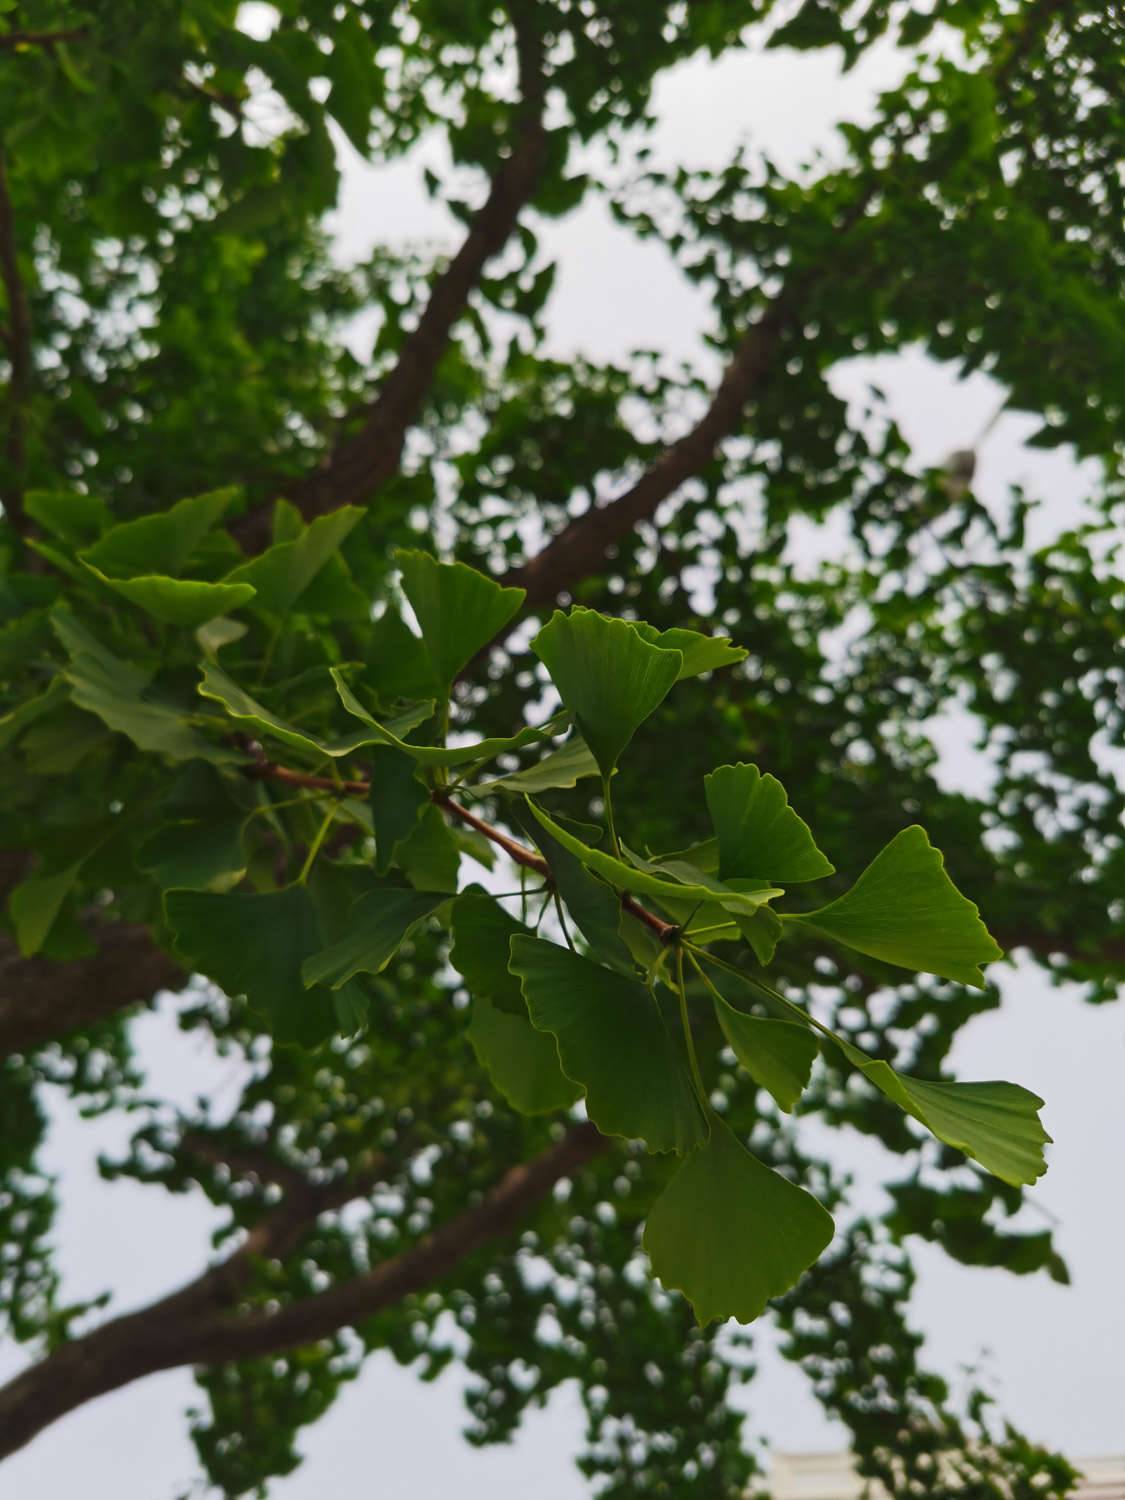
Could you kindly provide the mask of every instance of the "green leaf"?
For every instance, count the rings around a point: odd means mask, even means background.
[[[315,519],[293,539],[277,542],[264,552],[236,568],[223,579],[225,585],[251,585],[256,593],[255,607],[277,614],[286,614],[362,518],[363,512],[360,508],[347,506]]]
[[[630,622],[644,640],[663,649],[680,650],[683,660],[676,680],[679,681],[741,662],[749,655],[746,649],[733,646],[729,637],[708,636],[690,629],[676,628],[660,631],[645,622]]]
[[[533,937],[516,936],[511,939],[511,970],[519,976],[532,1022],[538,1029],[555,1035],[564,1073],[585,1088],[588,1114],[602,1132],[642,1139],[651,1152],[688,1151],[705,1137],[705,1122],[691,1082],[678,1023],[670,1024],[655,996],[642,984],[556,945]]]
[[[500,1011],[527,1018],[527,1007],[519,980],[509,969],[510,944],[513,937],[519,935],[530,936],[528,929],[505,911],[496,900],[477,886],[458,896],[452,907],[451,920],[453,943],[449,958],[451,965],[462,977],[473,996],[487,996]]]
[[[402,572],[402,588],[415,613],[434,675],[442,690],[447,690],[461,669],[509,623],[524,602],[526,590],[503,587],[476,570],[459,563],[440,563],[426,552],[399,549],[394,558]]]
[[[571,712],[603,775],[609,777],[640,724],[656,709],[678,677],[683,661],[682,652],[662,649],[645,642],[630,623],[577,606],[567,614],[557,611],[531,642],[531,648],[547,668],[566,708]]]
[[[848,892],[828,905],[813,912],[783,917],[865,954],[908,969],[926,972],[981,988],[985,982],[979,966],[1003,955],[980,918],[978,908],[958,891],[944,869],[942,854],[932,847],[924,830],[915,824],[901,831],[875,858]]]
[[[176,888],[222,892],[230,889],[245,876],[247,864],[243,843],[244,818],[236,815],[229,817],[176,821],[156,831],[139,846],[136,857],[138,868],[148,873],[165,891]]]
[[[254,596],[254,589],[246,584],[214,583],[196,580],[185,580],[159,575],[149,575],[126,579],[114,579],[86,562],[90,571],[102,582],[148,614],[164,623],[185,628],[195,628],[218,616],[223,615],[248,603]]]
[[[113,579],[155,574],[173,576],[180,573],[198,544],[238,494],[236,489],[228,488],[180,501],[169,509],[117,525],[79,556],[97,572]]]
[[[765,903],[782,894],[781,890],[767,886],[752,891],[740,891],[693,871],[698,883],[668,878],[651,872],[655,867],[641,868],[586,845],[569,833],[534,804],[528,801],[531,812],[545,831],[589,869],[600,875],[614,887],[653,897],[658,900],[680,904],[687,902],[711,902],[732,913],[743,912],[752,913]],[[674,867],[666,865],[659,868],[670,870]]]
[[[582,1095],[582,1088],[563,1074],[554,1037],[536,1029],[525,1014],[513,1014],[496,1006],[485,993],[476,993],[473,998],[468,1037],[480,1062],[501,1094],[522,1114],[554,1112],[569,1107]]]
[[[51,874],[36,876],[22,882],[11,891],[8,902],[8,908],[15,930],[17,942],[21,955],[26,958],[40,951],[47,939],[65,901],[75,884],[84,861],[80,860],[65,869]]]
[[[546,860],[557,891],[570,915],[597,958],[632,975],[634,965],[631,948],[622,935],[622,909],[619,895],[603,881],[589,872],[575,855],[554,838],[542,821],[516,819],[535,843]]]
[[[204,663],[197,691],[201,696],[220,703],[235,721],[313,755],[337,758],[352,754],[358,749],[391,741],[400,745],[389,727],[355,731],[349,736],[329,742],[307,734],[274,715],[231,680],[215,663]],[[425,704],[392,722],[403,732],[432,713],[432,704]]]
[[[572,734],[563,745],[552,751],[536,764],[525,769],[486,781],[481,786],[482,792],[496,790],[522,794],[533,794],[552,789],[572,788],[580,778],[599,775],[599,768],[584,740],[578,734]]]
[[[89,544],[111,525],[112,515],[104,501],[94,496],[71,491],[55,491],[33,490],[25,495],[24,506],[27,517],[71,547],[81,547]]]
[[[230,996],[245,995],[252,1008],[266,1018],[277,1040],[313,1047],[335,1031],[336,1017],[329,991],[305,987],[301,965],[324,945],[313,902],[304,886],[293,886],[281,891],[261,894],[236,891],[219,894],[173,889],[165,896],[165,911],[182,959],[196,971],[208,977]]]
[[[63,674],[71,685],[73,703],[97,716],[111,730],[125,734],[141,749],[179,759],[203,758],[218,762],[239,761],[241,756],[207,740],[191,727],[188,713],[143,696],[150,683],[149,674],[124,661],[101,645],[69,612],[58,608],[51,615],[51,625],[71,660]]]
[[[25,728],[69,698],[70,691],[66,681],[61,677],[56,677],[43,692],[25,701],[0,718],[0,749],[4,748],[21,734]]]
[[[747,1324],[760,1315],[769,1300],[790,1289],[829,1244],[835,1231],[831,1216],[811,1195],[763,1164],[742,1146],[726,1124],[712,1114],[709,1140],[686,1159],[649,1213],[643,1243],[655,1273],[666,1287],[681,1290],[692,1304],[700,1324],[730,1317]]]
[[[792,1110],[808,1082],[818,1046],[815,1036],[810,1029],[796,1022],[757,1017],[738,1010],[716,991],[711,991],[717,1018],[729,1044],[741,1064],[755,1081],[769,1092],[784,1111]]]
[[[402,751],[388,746],[375,746],[370,751],[371,777],[369,801],[376,844],[375,869],[377,874],[386,874],[394,859],[396,847],[411,835],[417,825],[422,810],[430,804],[429,792],[416,776],[416,762]]]
[[[423,746],[404,741],[395,734],[391,726],[380,724],[363,706],[351,691],[337,668],[331,668],[331,674],[343,707],[372,730],[381,742],[393,746],[422,765],[449,767],[487,759],[504,752],[513,751],[548,737],[558,729],[557,719],[553,719],[540,727],[526,726],[514,736],[487,739],[463,746]]]
[[[338,941],[307,959],[303,967],[304,983],[309,986],[325,984],[336,990],[359,973],[377,974],[384,969],[413,928],[451,898],[449,893],[435,893],[381,885],[361,896],[348,911],[348,933]]]
[[[794,884],[834,874],[834,867],[821,853],[808,826],[789,805],[784,787],[771,775],[762,775],[756,765],[742,764],[722,766],[703,778],[707,803],[719,846],[719,876],[725,880],[735,877],[766,879]]]
[[[884,1061],[874,1060],[841,1039],[835,1038],[845,1055],[877,1088],[944,1142],[968,1154],[996,1176],[1014,1185],[1030,1185],[1047,1170],[1043,1147],[1051,1141],[1037,1116],[1045,1101],[1028,1090],[1007,1082],[928,1082],[900,1074]]]
[[[454,835],[437,807],[431,805],[423,813],[411,834],[397,848],[396,861],[412,885],[418,890],[443,892],[447,895],[457,889],[461,852]]]
[[[435,698],[441,690],[421,639],[409,629],[396,608],[390,606],[370,627],[367,645],[366,677],[384,704],[401,699],[414,700]]]
[[[208,621],[197,629],[195,633],[200,647],[206,656],[214,660],[222,648],[237,641],[247,634],[248,625],[222,616]]]

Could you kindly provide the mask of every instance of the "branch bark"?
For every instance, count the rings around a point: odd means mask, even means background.
[[[17,50],[22,47],[44,47],[50,49],[56,45],[78,40],[88,35],[89,28],[85,26],[44,31],[19,30],[0,33],[0,51],[9,50]]]
[[[18,1450],[50,1424],[90,1400],[152,1373],[186,1364],[209,1365],[258,1357],[309,1344],[371,1317],[452,1273],[470,1254],[514,1229],[555,1186],[607,1149],[609,1144],[590,1124],[580,1124],[534,1160],[510,1169],[481,1200],[407,1249],[363,1275],[314,1296],[270,1310],[231,1313],[228,1305],[245,1284],[256,1256],[276,1257],[289,1252],[329,1204],[323,1196],[303,1208],[286,1203],[260,1225],[232,1257],[182,1290],[63,1346],[0,1389],[0,1458]],[[337,1186],[354,1197],[355,1183]]]
[[[180,965],[156,944],[148,928],[140,924],[114,923],[90,928],[99,950],[89,958],[63,962],[39,957],[23,958],[10,937],[0,934],[0,1056],[29,1049],[106,1018],[132,1004],[149,999],[162,989],[181,989],[187,978]]]
[[[514,16],[519,64],[521,103],[517,116],[519,133],[513,149],[493,174],[486,200],[475,215],[460,250],[433,283],[427,305],[359,429],[337,445],[313,474],[289,487],[288,497],[308,520],[348,504],[369,503],[379,489],[399,472],[406,434],[419,415],[456,322],[461,317],[489,259],[503,248],[516,226],[520,214],[535,192],[547,160],[547,133],[543,120],[545,88],[541,39],[525,18]],[[245,549],[257,552],[269,543],[271,507],[263,505],[234,523],[231,529]]]

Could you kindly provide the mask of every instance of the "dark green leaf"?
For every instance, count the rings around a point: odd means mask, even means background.
[[[368,757],[371,769],[371,789],[368,798],[376,844],[375,869],[377,874],[385,874],[393,862],[397,845],[410,836],[417,824],[422,810],[430,803],[429,792],[416,776],[416,762],[402,751],[388,746],[376,746],[369,750]]]
[[[303,969],[304,983],[309,986],[325,984],[336,990],[359,973],[379,973],[389,962],[412,929],[451,897],[448,893],[433,893],[381,885],[361,896],[348,911],[348,934],[327,948],[308,957]]]
[[[738,1010],[716,992],[712,992],[716,1015],[729,1044],[739,1061],[754,1080],[771,1094],[784,1111],[792,1110],[808,1082],[818,1046],[815,1036],[810,1029],[794,1021],[757,1017]]]
[[[278,614],[287,613],[362,518],[363,513],[358,507],[340,508],[311,522],[293,539],[277,542],[264,552],[233,570],[223,581],[228,585],[251,585],[256,593],[255,607]]]
[[[460,973],[473,996],[485,995],[502,1011],[527,1018],[527,1007],[518,978],[509,969],[510,943],[513,935],[530,935],[526,927],[508,914],[497,901],[478,887],[473,887],[457,897],[452,909],[453,944],[449,962]]]
[[[485,1067],[497,1089],[520,1112],[526,1114],[553,1112],[569,1107],[582,1095],[582,1088],[563,1074],[554,1036],[537,1030],[525,1014],[514,1014],[499,1008],[483,993],[474,993],[468,1036],[480,1062]]]

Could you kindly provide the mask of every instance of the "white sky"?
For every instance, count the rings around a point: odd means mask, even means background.
[[[928,1361],[957,1383],[964,1367],[977,1364],[1007,1414],[1034,1436],[1081,1457],[1125,1449],[1125,1392],[1120,1375],[1125,1323],[1121,1270],[1125,1209],[1120,1152],[1125,1133],[1125,1090],[1121,1089],[1125,1012],[1113,1006],[1094,1011],[1029,968],[1007,971],[1002,1010],[972,1022],[959,1037],[953,1060],[960,1078],[1008,1076],[1045,1096],[1051,1168],[1032,1196],[1044,1213],[1059,1219],[1058,1244],[1071,1266],[1073,1286],[958,1266],[930,1247],[915,1247],[920,1276],[914,1315],[928,1337]],[[584,1423],[576,1397],[565,1389],[529,1419],[511,1447],[477,1450],[462,1442],[461,1376],[453,1369],[430,1387],[377,1355],[326,1418],[300,1438],[307,1464],[270,1487],[271,1500],[323,1500],[324,1496],[377,1494],[381,1500],[446,1500],[451,1493],[511,1500],[576,1500],[588,1492],[572,1464]],[[668,75],[658,90],[658,155],[694,164],[723,161],[745,136],[766,146],[782,166],[795,166],[817,147],[835,151],[831,125],[869,112],[875,91],[898,78],[900,59],[877,48],[845,79],[829,56],[781,54],[692,61]],[[199,1272],[216,1216],[205,1202],[131,1184],[104,1185],[93,1170],[98,1150],[119,1149],[128,1133],[121,1120],[82,1122],[68,1111],[56,1119],[47,1157],[62,1186],[61,1257],[71,1298],[114,1288],[117,1311],[138,1305]],[[0,1468],[0,1499],[174,1500],[198,1473],[183,1414],[199,1397],[189,1373],[174,1371],[139,1383],[74,1413]],[[659,245],[636,246],[596,205],[545,231],[544,244],[562,261],[548,320],[553,347],[613,359],[639,344],[696,359],[706,303],[677,275]],[[856,362],[835,378],[841,394],[859,397],[875,372],[922,466],[972,443],[999,401],[985,376],[962,383],[918,354]],[[351,257],[379,240],[457,239],[452,221],[422,193],[416,163],[374,172],[350,157],[336,226],[342,256]],[[998,499],[1017,481],[1046,501],[1040,524],[1052,530],[1071,521],[1083,492],[1081,477],[1066,456],[1021,447],[1033,423],[1005,414],[980,451],[976,489]],[[787,1451],[843,1447],[844,1434],[826,1422],[798,1372],[772,1352],[769,1331],[762,1328],[759,1375],[747,1392],[751,1431]],[[154,1089],[187,1103],[198,1092],[234,1091],[237,1077],[198,1042],[176,1033],[166,1005],[136,1028]],[[948,782],[979,788],[982,770],[954,714],[938,728]],[[887,1158],[874,1143],[847,1135],[833,1147],[876,1204]],[[13,1373],[21,1362],[8,1350],[0,1374]]]

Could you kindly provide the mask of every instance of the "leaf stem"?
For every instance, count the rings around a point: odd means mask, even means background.
[[[330,805],[309,849],[296,882],[299,885],[305,885],[318,853],[336,814],[336,809],[335,805]]]
[[[691,1074],[701,1106],[706,1114],[709,1110],[709,1101],[703,1082],[696,1052],[688,1013],[683,970],[683,945],[676,944],[676,986],[678,994],[681,1022],[688,1055]]]
[[[620,859],[621,853],[615,825],[609,776],[603,775],[601,779],[606,823],[610,841],[611,850],[615,858]]]

